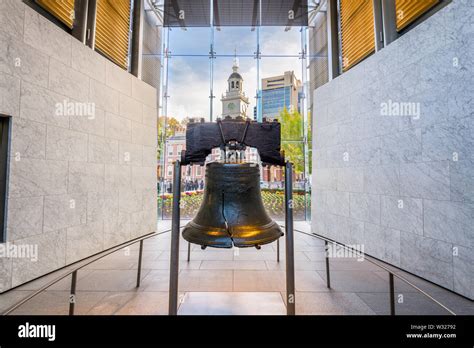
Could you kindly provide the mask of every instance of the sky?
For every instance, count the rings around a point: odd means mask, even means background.
[[[168,116],[181,120],[186,117],[203,117],[208,119],[210,107],[209,97],[210,81],[210,63],[208,57],[173,56],[169,59]],[[232,71],[235,50],[240,55],[253,55],[256,50],[257,34],[248,27],[222,27],[220,31],[215,31],[214,38],[216,54],[230,55],[230,57],[217,57],[214,61],[214,119],[221,116],[222,108],[221,98],[227,87],[227,80]],[[300,27],[294,27],[285,32],[283,27],[261,27],[260,32],[261,55],[293,55],[297,57],[286,58],[265,57],[260,60],[260,78],[281,75],[286,71],[294,70],[297,78],[301,80],[301,61],[297,56],[301,50]],[[173,28],[170,34],[170,50],[172,55],[192,55],[209,53],[211,32],[209,28],[189,28],[185,31],[180,28]],[[257,86],[257,62],[253,57],[239,57],[239,71],[244,80],[243,87],[245,93],[249,99],[250,105],[248,111],[252,118]]]

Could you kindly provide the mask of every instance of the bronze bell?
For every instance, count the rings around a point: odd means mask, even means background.
[[[278,224],[271,219],[265,210],[261,196],[260,183],[260,173],[259,166],[253,163],[229,163],[211,162],[206,167],[206,181],[203,201],[197,214],[193,220],[186,225],[182,233],[185,240],[203,247],[229,248],[233,246],[240,247],[259,247],[264,244],[270,243],[280,238],[283,234]]]

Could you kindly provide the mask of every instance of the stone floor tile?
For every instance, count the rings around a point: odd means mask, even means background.
[[[11,306],[26,298],[29,295],[33,293],[33,290],[20,290],[14,289],[0,295],[0,313],[2,313],[9,309]]]
[[[232,291],[233,274],[233,270],[182,270],[179,275],[179,291],[219,291]]]
[[[136,285],[137,275],[137,270],[93,270],[92,272],[79,281],[77,283],[77,289],[81,291],[137,291]],[[148,270],[142,270],[141,276],[142,280],[147,276]]]
[[[295,294],[296,314],[299,315],[372,315],[376,313],[363,301],[355,294],[351,293],[325,292],[320,293],[306,292],[298,292]]]
[[[319,292],[323,291],[324,292],[331,290],[327,288],[326,281],[315,271],[295,271],[295,285],[296,291],[302,291]]]
[[[169,270],[150,270],[141,282],[139,292],[153,291],[168,291],[169,287]]]
[[[396,292],[395,298],[396,300],[395,311],[396,315],[449,315],[449,313],[438,305],[419,293],[402,293]],[[377,315],[390,315],[390,300],[389,293],[369,293],[357,293],[357,296],[361,298]]]
[[[226,260],[222,261],[206,260],[201,263],[200,269],[205,270],[215,270],[219,269],[224,270],[265,270],[267,269],[265,261],[252,261],[240,260],[228,261]]]
[[[280,293],[276,292],[254,293],[256,292],[191,292],[186,293],[178,313],[180,315],[196,314],[201,315],[282,315],[286,314],[286,308]]]
[[[324,270],[326,269],[325,262],[323,261],[296,261],[295,259],[295,270],[298,271],[305,271],[314,270],[312,271],[320,270]],[[265,261],[266,265],[267,265],[267,269],[272,270],[276,270],[285,271],[286,269],[286,265],[283,259],[279,262],[275,261]]]
[[[168,301],[169,299],[168,292],[141,292],[139,293],[133,293],[133,296],[119,309],[114,313],[117,315],[168,315]]]
[[[70,294],[69,291],[45,291],[28,301],[12,313],[12,315],[69,315],[69,298]],[[90,292],[78,291],[76,294],[75,315],[80,315],[87,314],[88,311],[104,297],[105,293],[94,291]]]
[[[389,284],[388,279],[385,281],[370,271],[336,271],[334,270],[330,272],[330,277],[331,289],[340,292],[387,292]],[[324,280],[326,280],[326,275],[325,271],[317,271]]]
[[[235,270],[234,273],[234,279],[233,290],[239,292],[245,291],[246,292],[261,292],[268,291],[272,292],[277,291],[283,291],[286,285],[285,278],[285,271],[261,271]]]

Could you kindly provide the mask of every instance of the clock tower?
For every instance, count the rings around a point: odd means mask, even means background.
[[[242,76],[238,73],[239,67],[238,59],[234,58],[233,68],[232,66],[233,71],[228,80],[228,87],[225,96],[223,95],[221,99],[222,103],[222,118],[229,116],[233,118],[241,117],[246,118],[247,116],[247,111],[249,103],[248,99],[243,91],[243,80]]]

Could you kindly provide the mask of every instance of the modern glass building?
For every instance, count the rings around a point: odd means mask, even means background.
[[[283,87],[275,89],[262,91],[262,109],[263,117],[273,118],[277,118],[281,111],[285,109],[290,109],[291,101],[290,102],[291,87]]]
[[[302,91],[301,82],[296,77],[293,71],[291,71],[279,76],[269,77],[262,79],[262,90],[261,94],[262,102],[262,111],[263,117],[270,119],[278,118],[283,111],[286,110],[290,112],[300,111],[301,89]]]

